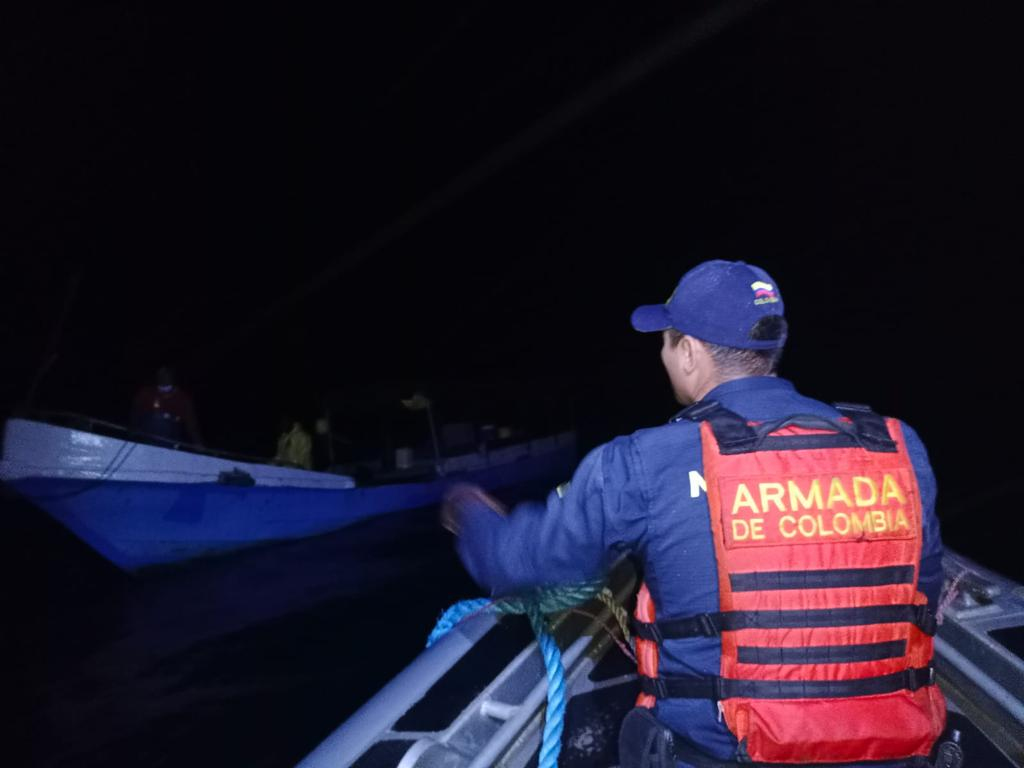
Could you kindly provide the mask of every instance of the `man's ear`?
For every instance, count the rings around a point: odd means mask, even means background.
[[[691,374],[696,367],[698,356],[701,350],[697,346],[698,342],[688,335],[684,335],[678,344],[679,365],[686,374]]]

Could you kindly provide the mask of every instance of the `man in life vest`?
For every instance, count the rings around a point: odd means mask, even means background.
[[[635,330],[662,333],[661,359],[683,411],[666,424],[614,439],[586,455],[569,484],[551,493],[545,502],[522,502],[507,514],[483,492],[464,489],[450,495],[443,509],[443,524],[458,535],[457,550],[470,575],[497,596],[536,586],[579,582],[600,576],[621,553],[634,553],[644,572],[635,615],[641,694],[619,733],[621,766],[836,765],[894,768],[923,765],[945,724],[945,704],[931,665],[936,606],[942,581],[940,533],[934,510],[936,486],[923,443],[911,428],[897,420],[880,417],[864,406],[830,405],[803,396],[775,373],[788,332],[778,285],[764,270],[744,262],[705,261],[684,275],[666,304],[639,307],[631,318]]]
[[[196,446],[202,446],[202,441],[191,396],[177,386],[174,373],[168,366],[161,366],[157,372],[155,385],[144,386],[137,393],[132,404],[131,425],[134,430],[155,437],[176,442],[187,442]]]

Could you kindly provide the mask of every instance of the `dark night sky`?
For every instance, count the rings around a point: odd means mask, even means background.
[[[124,421],[132,393],[160,361],[171,360],[194,395],[209,443],[238,450],[268,450],[282,409],[314,416],[327,392],[425,386],[450,412],[497,417],[572,412],[587,445],[663,420],[673,409],[653,339],[637,336],[627,326],[634,305],[664,300],[683,271],[704,258],[741,258],[766,267],[780,283],[793,331],[782,372],[814,397],[865,401],[916,426],[930,447],[939,478],[944,526],[960,548],[1012,569],[987,543],[1017,511],[1010,492],[1020,452],[1014,441],[1021,278],[1021,55],[1011,3],[966,6],[916,2],[606,3],[372,3],[323,8],[255,4],[238,11],[195,2],[156,4],[109,1],[26,9],[4,21],[1,173],[6,193],[2,235],[2,409],[23,399],[51,344],[59,355],[37,388],[38,405]]]

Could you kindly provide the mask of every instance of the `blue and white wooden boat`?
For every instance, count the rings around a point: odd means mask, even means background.
[[[547,689],[544,663],[525,617],[480,612],[467,618],[419,656],[302,760],[298,768],[525,768],[538,765]],[[935,666],[949,709],[946,731],[931,759],[935,766],[957,765],[943,760],[960,749],[964,768],[1024,768],[1024,588],[952,552],[944,557],[948,600],[936,640]],[[617,738],[619,725],[640,691],[633,664],[620,649],[624,637],[606,605],[596,600],[551,618],[552,633],[562,651],[567,704],[558,765],[562,768],[613,768],[619,764]],[[636,576],[625,559],[613,570],[608,584],[619,603],[628,603],[636,588]]]
[[[5,423],[0,480],[51,515],[107,559],[127,571],[264,544],[322,534],[375,515],[436,504],[446,488],[456,481],[472,482],[493,490],[550,478],[552,484],[567,477],[575,460],[575,436],[570,431],[493,450],[442,459],[438,476],[414,482],[358,487],[351,476],[301,470],[221,455],[194,452],[139,442],[120,436],[14,417]]]

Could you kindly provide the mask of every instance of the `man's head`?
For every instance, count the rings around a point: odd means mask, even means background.
[[[666,304],[640,306],[632,315],[633,328],[643,332],[663,332],[662,359],[676,395],[681,403],[688,404],[700,399],[711,389],[724,381],[749,376],[775,374],[787,334],[787,328],[781,296],[772,278],[762,269],[745,263],[716,260],[705,262],[686,272]]]
[[[156,377],[156,383],[159,389],[163,391],[168,391],[175,386],[175,376],[173,370],[167,366],[162,366],[157,370]]]

